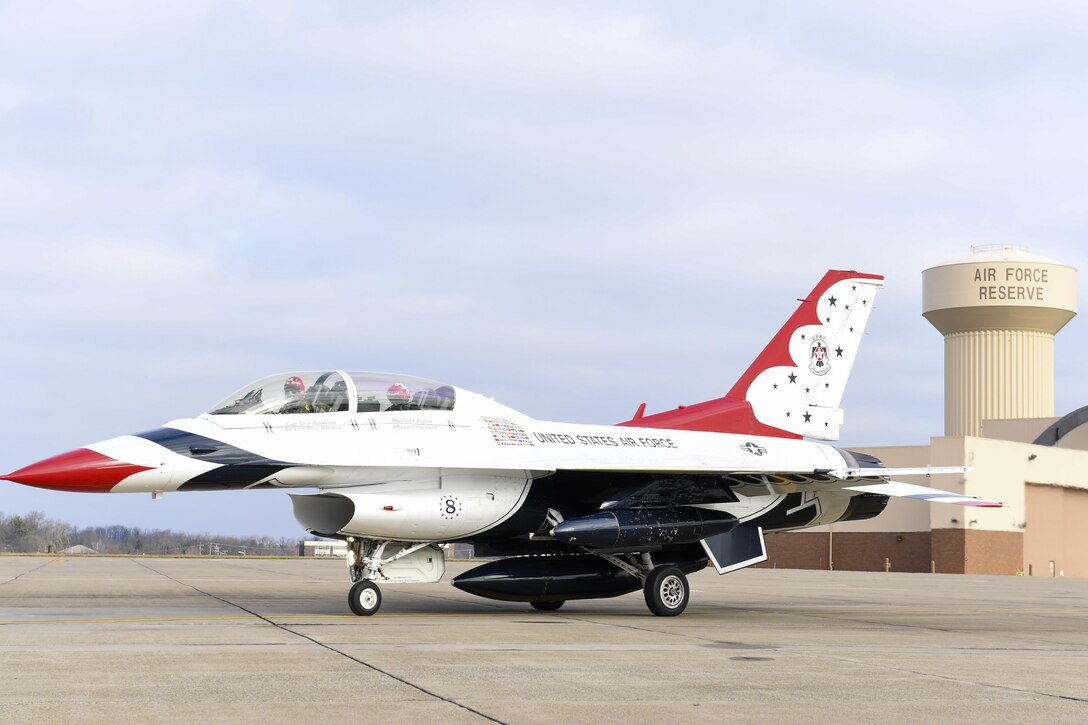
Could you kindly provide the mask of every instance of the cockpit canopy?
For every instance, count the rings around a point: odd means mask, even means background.
[[[411,376],[383,373],[331,371],[285,373],[264,378],[244,387],[207,412],[212,415],[298,414],[340,412],[358,413],[417,410],[452,410],[455,403],[455,390],[451,386]]]

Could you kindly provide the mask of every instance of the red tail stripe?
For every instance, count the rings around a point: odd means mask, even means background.
[[[790,354],[789,343],[794,331],[804,325],[819,325],[820,321],[817,315],[817,304],[824,293],[834,284],[845,279],[867,279],[882,280],[884,276],[853,271],[829,270],[790,318],[727,394],[727,398],[746,399],[748,390],[754,380],[762,371],[772,367],[796,365]]]

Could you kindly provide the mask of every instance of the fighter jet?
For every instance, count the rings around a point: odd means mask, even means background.
[[[840,404],[882,276],[834,269],[826,274],[725,396],[647,416],[644,402],[631,419],[610,426],[539,421],[487,397],[444,383],[406,375],[335,370],[278,374],[250,383],[196,417],[174,420],[155,430],[112,438],[35,463],[0,478],[32,486],[75,492],[164,492],[270,488],[317,489],[316,493],[291,493],[296,520],[311,533],[348,542],[349,608],[357,615],[376,614],[383,601],[379,583],[437,582],[445,574],[445,544],[471,542],[476,556],[493,559],[453,579],[453,586],[473,594],[553,612],[569,600],[612,597],[642,590],[649,610],[659,616],[678,616],[689,602],[688,576],[712,565],[720,575],[767,559],[763,533],[876,517],[894,496],[979,506],[1002,504],[890,480],[893,475],[963,473],[963,467],[890,469],[872,456],[817,442],[837,440],[844,419]]]

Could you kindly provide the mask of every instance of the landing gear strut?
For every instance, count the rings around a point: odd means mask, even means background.
[[[688,604],[690,592],[686,576],[680,568],[670,565],[654,566],[650,554],[644,553],[638,558],[632,555],[622,557],[608,553],[590,552],[595,554],[642,581],[645,600],[650,611],[657,616],[676,616],[682,613]]]

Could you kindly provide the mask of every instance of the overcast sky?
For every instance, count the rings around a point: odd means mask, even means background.
[[[0,417],[0,469],[8,472],[50,455],[201,412],[250,380],[293,368],[387,370],[441,379],[488,395],[538,418],[598,423],[624,421],[645,400],[652,411],[723,395],[826,269],[849,268],[887,275],[845,401],[843,445],[922,444],[943,432],[942,338],[921,316],[921,271],[984,244],[1016,244],[1084,270],[1088,249],[1088,5],[1078,2],[533,3],[9,2],[0,1],[0,369],[7,402]],[[96,496],[48,492],[0,482],[0,513],[36,511],[79,525],[116,523],[202,532],[301,535],[282,492]],[[1057,414],[1088,404],[1088,331],[1078,317],[1056,338]]]

